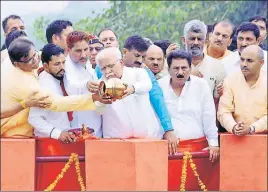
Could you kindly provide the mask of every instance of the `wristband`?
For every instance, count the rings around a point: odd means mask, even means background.
[[[24,100],[23,100],[20,102],[23,108],[26,109],[27,108]]]

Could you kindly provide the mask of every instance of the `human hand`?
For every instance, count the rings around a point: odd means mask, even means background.
[[[179,140],[176,136],[173,130],[171,131],[169,131],[165,132],[164,137],[163,135],[163,139],[168,140],[168,151],[169,155],[173,155],[177,153],[177,151]]]
[[[72,132],[63,131],[60,135],[58,139],[62,142],[68,144],[68,143],[72,143],[76,141],[76,137],[74,133]]]
[[[93,95],[92,93],[92,97],[93,101],[97,101],[104,104],[111,104],[113,101],[111,97],[109,96],[104,95],[104,96],[101,97],[98,93],[94,93]]]
[[[222,95],[224,90],[223,83],[224,82],[222,82],[218,84],[216,88],[217,90],[217,92],[220,98]]]
[[[196,76],[202,78],[204,77],[202,73],[198,71],[193,71],[191,74]]]
[[[124,90],[124,96],[123,94],[122,99],[134,93],[135,91],[135,90],[134,86],[128,86],[127,89]]]
[[[211,162],[216,162],[214,161],[218,160],[220,154],[220,150],[218,146],[210,146],[202,150],[205,151],[203,150],[208,150],[210,155],[209,156],[209,160],[213,161]]]
[[[170,44],[166,50],[166,56],[168,56],[171,51],[175,50],[180,48],[178,44],[177,43],[174,43]]]
[[[98,93],[99,89],[99,82],[95,81],[88,81],[87,83],[87,87],[89,91],[89,92],[94,93]]]
[[[40,92],[36,91],[33,91],[35,92],[32,92],[28,98],[24,101],[26,108],[31,107],[32,107],[49,108],[51,105],[52,104],[51,101],[46,101],[47,98],[49,98],[49,96],[37,97],[36,95]]]

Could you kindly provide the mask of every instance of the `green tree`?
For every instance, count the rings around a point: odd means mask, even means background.
[[[185,23],[193,19],[198,19],[203,21],[207,24],[212,24],[224,19],[229,19],[236,25],[237,25],[254,15],[259,14],[267,17],[267,1],[110,1],[111,7],[102,14],[97,15],[95,18],[89,17],[82,19],[74,24],[74,28],[78,30],[83,30],[92,33],[97,34],[102,28],[107,27],[112,28],[117,34],[119,38],[121,47],[127,37],[136,34],[155,40],[162,39],[168,39],[174,42],[180,42],[180,38],[183,34],[183,28]],[[37,27],[45,26],[45,21],[43,17],[35,21]],[[44,36],[38,27],[36,35],[40,40]]]

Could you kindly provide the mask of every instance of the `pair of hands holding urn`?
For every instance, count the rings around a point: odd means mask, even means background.
[[[92,97],[96,97],[95,101],[96,100],[97,100],[102,103],[106,104],[110,104],[115,101],[118,100],[122,99],[135,92],[135,90],[133,86],[127,86],[129,85],[123,83],[120,79],[112,78],[107,81],[108,82],[100,81],[102,82],[96,81],[91,81],[87,83],[87,87],[89,91],[89,92],[93,93]]]

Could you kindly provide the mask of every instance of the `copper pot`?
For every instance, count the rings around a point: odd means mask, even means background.
[[[124,94],[125,89],[126,91],[127,85],[123,83],[121,84],[112,85],[114,84],[105,83],[104,81],[101,81],[99,87],[99,93],[101,97],[108,96],[109,96],[113,99],[121,99]]]

